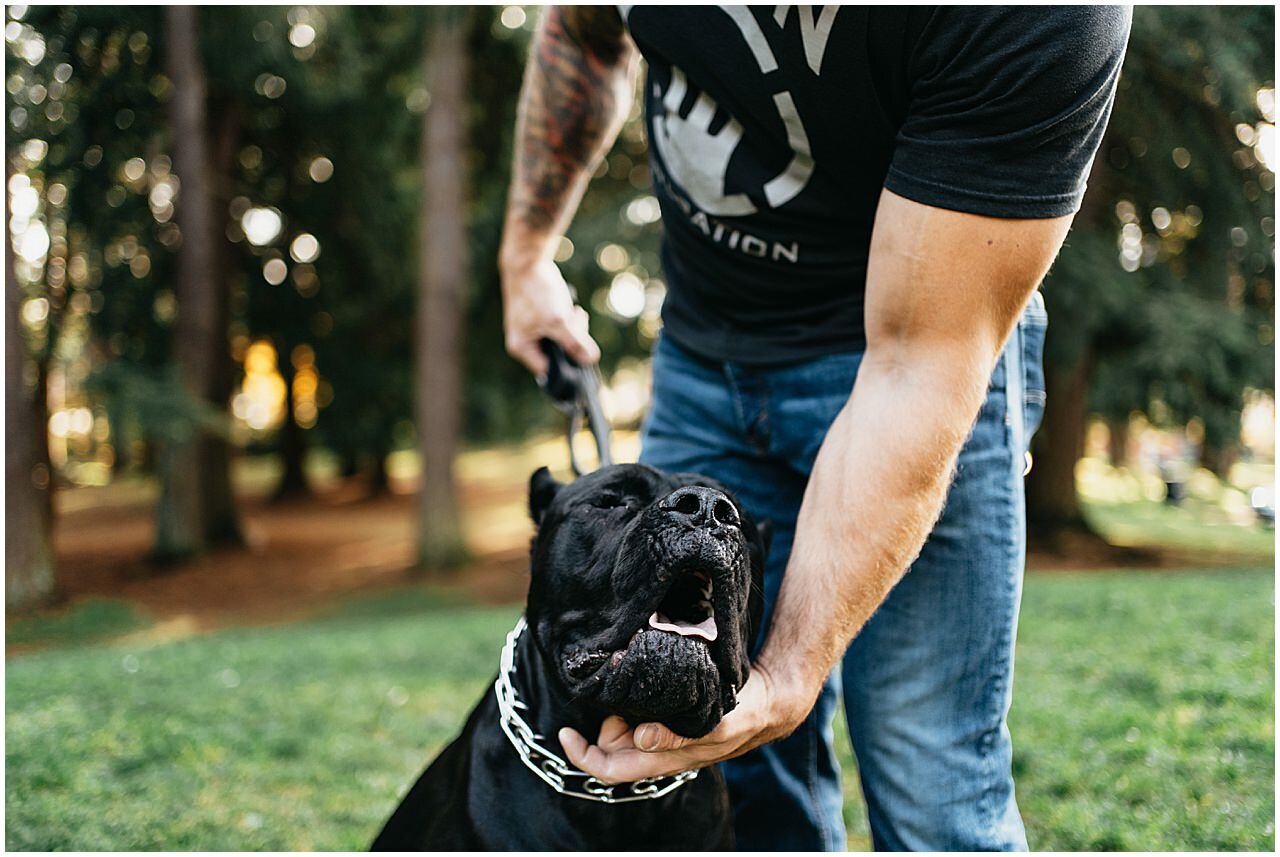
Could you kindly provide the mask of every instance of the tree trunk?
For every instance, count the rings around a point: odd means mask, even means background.
[[[239,146],[241,124],[238,104],[232,99],[223,99],[214,117],[218,125],[214,149],[213,212],[211,218],[214,271],[212,302],[215,308],[215,322],[209,356],[212,366],[209,398],[220,411],[225,411],[236,384],[236,369],[227,337],[231,314],[229,280],[231,246],[219,224],[216,212],[227,210],[233,195],[232,172]],[[243,544],[243,534],[238,516],[231,474],[233,454],[231,443],[223,436],[205,434],[201,440],[206,496],[205,538],[209,544]]]
[[[51,520],[51,474],[48,461],[45,385],[39,380],[31,390],[24,377],[29,360],[24,343],[20,319],[22,292],[16,276],[6,193],[5,272],[5,504],[5,571],[7,611],[22,611],[49,604],[56,596]],[[9,185],[10,171],[6,160],[6,189]]]
[[[284,419],[277,437],[277,443],[283,466],[281,478],[274,495],[274,500],[286,500],[304,496],[310,492],[305,473],[305,441],[302,429],[296,421],[293,404],[293,385],[296,373],[291,361],[291,354],[286,350],[282,350],[278,362],[286,381],[285,412]]]
[[[352,450],[344,450],[339,455],[339,469],[340,475],[345,481],[361,475],[359,456]]]
[[[1113,468],[1127,467],[1128,462],[1128,442],[1129,436],[1128,431],[1129,421],[1127,417],[1122,419],[1113,419],[1108,421],[1108,447],[1110,462]]]
[[[1207,469],[1220,479],[1226,481],[1232,467],[1238,458],[1238,446],[1226,446],[1222,448],[1211,446],[1207,441],[1201,445],[1199,465]]]
[[[453,472],[460,431],[461,338],[465,290],[468,272],[466,149],[467,12],[456,8],[434,10],[426,57],[427,87],[433,102],[425,114],[421,150],[423,190],[419,246],[420,252],[416,332],[418,444],[422,469],[418,511],[418,560],[424,571],[457,565],[465,556]]]
[[[387,450],[380,449],[368,456],[368,492],[371,497],[381,496],[390,492],[390,479],[387,467]]]
[[[1026,485],[1028,530],[1038,541],[1050,540],[1063,531],[1088,531],[1078,501],[1075,479],[1075,466],[1083,453],[1087,415],[1088,387],[1092,364],[1092,358],[1087,356],[1068,369],[1046,366],[1047,401],[1043,420],[1033,442],[1033,466]]]
[[[179,311],[174,329],[174,355],[185,392],[194,400],[223,409],[229,385],[224,365],[227,308],[219,245],[222,240],[215,213],[214,173],[207,119],[208,103],[207,82],[201,61],[197,7],[169,6],[165,11],[169,74],[175,91],[171,102],[174,169],[182,183],[175,216],[183,237],[177,260],[176,293]],[[206,437],[199,427],[194,426],[167,440],[161,455],[161,494],[157,514],[155,556],[167,562],[200,553],[211,543],[239,536],[229,477],[229,455],[223,440]]]

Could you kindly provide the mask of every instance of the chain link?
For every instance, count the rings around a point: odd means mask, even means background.
[[[523,615],[508,635],[501,654],[500,667],[494,690],[500,714],[500,726],[526,767],[561,795],[610,804],[615,804],[663,797],[698,776],[698,770],[686,771],[672,776],[640,779],[629,783],[606,784],[588,773],[574,768],[565,760],[539,743],[544,737],[535,732],[519,714],[519,710],[528,710],[528,706],[518,697],[512,680],[516,671],[514,659],[517,641],[527,625]]]

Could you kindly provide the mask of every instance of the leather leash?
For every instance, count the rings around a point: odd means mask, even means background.
[[[599,402],[600,374],[595,366],[582,367],[577,364],[552,340],[544,338],[539,343],[548,360],[548,371],[539,383],[555,405],[567,417],[567,438],[571,467],[576,477],[583,475],[574,446],[574,438],[585,420],[595,442],[600,468],[613,463],[611,452],[611,428]]]

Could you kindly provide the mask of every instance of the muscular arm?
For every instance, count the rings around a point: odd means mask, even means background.
[[[537,341],[544,336],[555,339],[579,362],[594,362],[599,354],[586,332],[585,317],[573,314],[568,291],[553,262],[555,248],[581,198],[591,174],[616,137],[630,104],[636,52],[613,7],[548,7],[534,39],[520,99],[516,131],[515,160],[499,257],[503,285],[507,351],[539,375],[546,368]]]
[[[772,633],[758,660],[785,697],[794,698],[806,714],[832,665],[915,558],[941,510],[958,455],[981,406],[994,364],[1030,295],[1046,273],[1069,228],[1070,217],[1042,220],[998,220],[925,206],[884,191],[877,216],[867,277],[866,312],[867,349],[851,396],[833,424],[817,457],[798,518],[795,545],[778,600]]]
[[[817,457],[799,514],[793,549],[767,639],[735,708],[710,735],[696,741],[680,738],[658,724],[644,724],[633,733],[608,722],[595,746],[567,731],[560,736],[572,761],[600,778],[618,781],[674,772],[728,758],[790,733],[804,718],[845,647],[900,578],[921,547],[941,509],[959,451],[974,422],[996,360],[1021,311],[1062,245],[1071,217],[1036,220],[994,219],[925,206],[884,190],[878,208],[868,269],[865,311],[867,346],[851,396],[829,431]]]

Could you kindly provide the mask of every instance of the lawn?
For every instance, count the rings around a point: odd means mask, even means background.
[[[63,645],[7,660],[6,847],[13,850],[228,849],[362,849],[426,759],[453,735],[490,680],[502,637],[516,617],[516,607],[477,608],[413,590],[350,603],[328,616],[287,626],[227,630],[173,642],[149,641],[145,634],[89,648],[67,627]],[[1274,842],[1273,578],[1270,569],[1162,573],[1144,572],[1032,574],[1026,583],[1012,723],[1018,793],[1033,847],[1038,849],[1271,850]],[[851,846],[867,847],[865,824],[845,743]]]
[[[1219,480],[1206,470],[1196,470],[1187,481],[1187,498],[1177,506],[1164,503],[1165,484],[1152,474],[1112,468],[1094,457],[1080,460],[1076,470],[1082,508],[1090,524],[1112,545],[1174,551],[1188,551],[1204,556],[1217,556],[1234,563],[1249,559],[1269,565],[1274,557],[1276,533],[1259,525],[1250,504],[1249,491],[1256,486],[1274,483],[1274,468],[1271,464],[1235,465],[1229,480]]]

